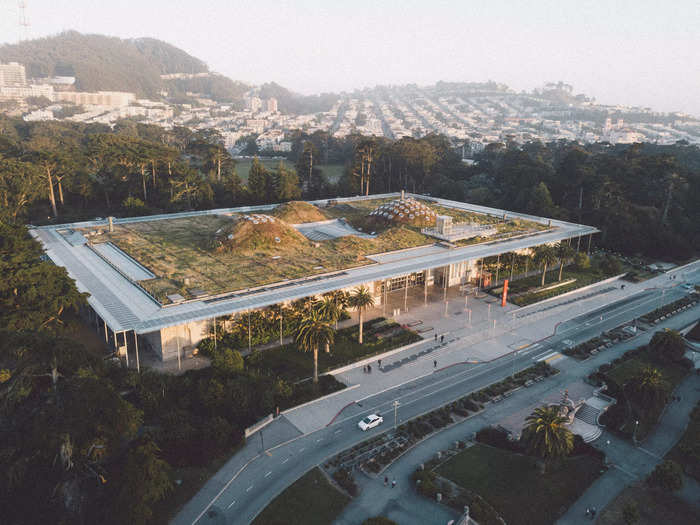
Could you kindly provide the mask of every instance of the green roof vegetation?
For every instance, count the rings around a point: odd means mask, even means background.
[[[389,199],[371,199],[366,201],[346,202],[320,208],[309,203],[295,201],[282,204],[261,219],[247,220],[243,214],[228,216],[201,216],[119,224],[115,226],[114,232],[103,236],[152,271],[157,276],[140,284],[160,302],[167,302],[166,296],[175,293],[188,297],[191,289],[200,289],[212,295],[371,264],[370,255],[431,244],[436,240],[422,233],[419,227],[402,224],[380,223],[370,220],[368,213]],[[374,238],[351,235],[323,241],[310,241],[288,223],[315,222],[341,217],[360,232],[377,234]],[[534,223],[523,221],[523,229],[512,232],[531,231]],[[451,210],[458,218],[464,215],[460,210]],[[486,220],[498,220],[484,216]]]

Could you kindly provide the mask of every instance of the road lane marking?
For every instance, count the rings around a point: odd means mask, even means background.
[[[341,429],[337,429],[339,430],[334,431],[334,434],[337,434],[343,431]]]
[[[320,439],[316,439],[316,441],[317,443],[322,441],[324,439],[322,438],[318,438]]]
[[[272,471],[268,471],[264,476],[265,478],[269,477],[272,473]]]
[[[282,464],[284,464],[289,461],[289,458],[285,458],[282,462]]]
[[[227,509],[230,509],[236,502],[236,500],[233,500],[227,507]]]
[[[565,358],[563,357],[565,356],[560,353],[556,353],[556,354],[544,360],[547,363],[551,363],[560,359]]]
[[[300,453],[304,451],[305,449],[305,447],[302,447],[299,451]]]
[[[246,490],[246,492],[248,492],[255,486],[253,485],[249,486]]]
[[[540,354],[532,358],[533,360],[537,360],[538,362],[545,361],[559,353],[555,351],[552,351],[546,354]]]

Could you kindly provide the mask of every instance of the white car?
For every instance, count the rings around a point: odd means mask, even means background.
[[[359,422],[358,426],[362,431],[366,431],[379,425],[383,423],[383,417],[376,414],[373,414],[366,417]]]

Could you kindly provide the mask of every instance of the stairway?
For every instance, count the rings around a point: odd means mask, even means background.
[[[574,418],[583,423],[575,426],[578,432],[586,443],[592,442],[602,434],[602,429],[597,424],[598,417],[601,411],[596,408],[584,403],[577,411]]]

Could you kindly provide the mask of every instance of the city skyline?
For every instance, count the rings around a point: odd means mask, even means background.
[[[138,6],[130,0],[95,10],[80,7],[85,2],[51,2],[33,0],[26,7],[30,38],[46,36],[70,29],[129,38],[147,36],[164,40],[207,62],[210,68],[237,80],[257,84],[274,81],[302,94],[348,91],[381,84],[431,84],[437,81],[502,81],[517,91],[534,89],[549,81],[562,80],[574,85],[575,92],[595,97],[599,103],[647,106],[657,111],[680,111],[700,116],[700,101],[694,90],[700,79],[700,67],[693,54],[700,40],[694,29],[700,21],[700,7],[692,2],[678,2],[672,11],[657,9],[656,2],[617,2],[613,7],[595,2],[567,6],[543,1],[533,8],[523,5],[455,5],[450,2],[431,3],[429,7],[421,2],[385,2],[379,7],[361,1],[351,13],[338,6],[327,7],[315,1],[301,3],[243,3],[234,8],[214,1],[203,7],[175,1],[166,6],[175,16],[162,17],[166,4],[157,1]],[[0,26],[0,42],[15,43],[19,36],[17,4],[6,2]],[[208,31],[191,31],[196,27],[206,27]]]

